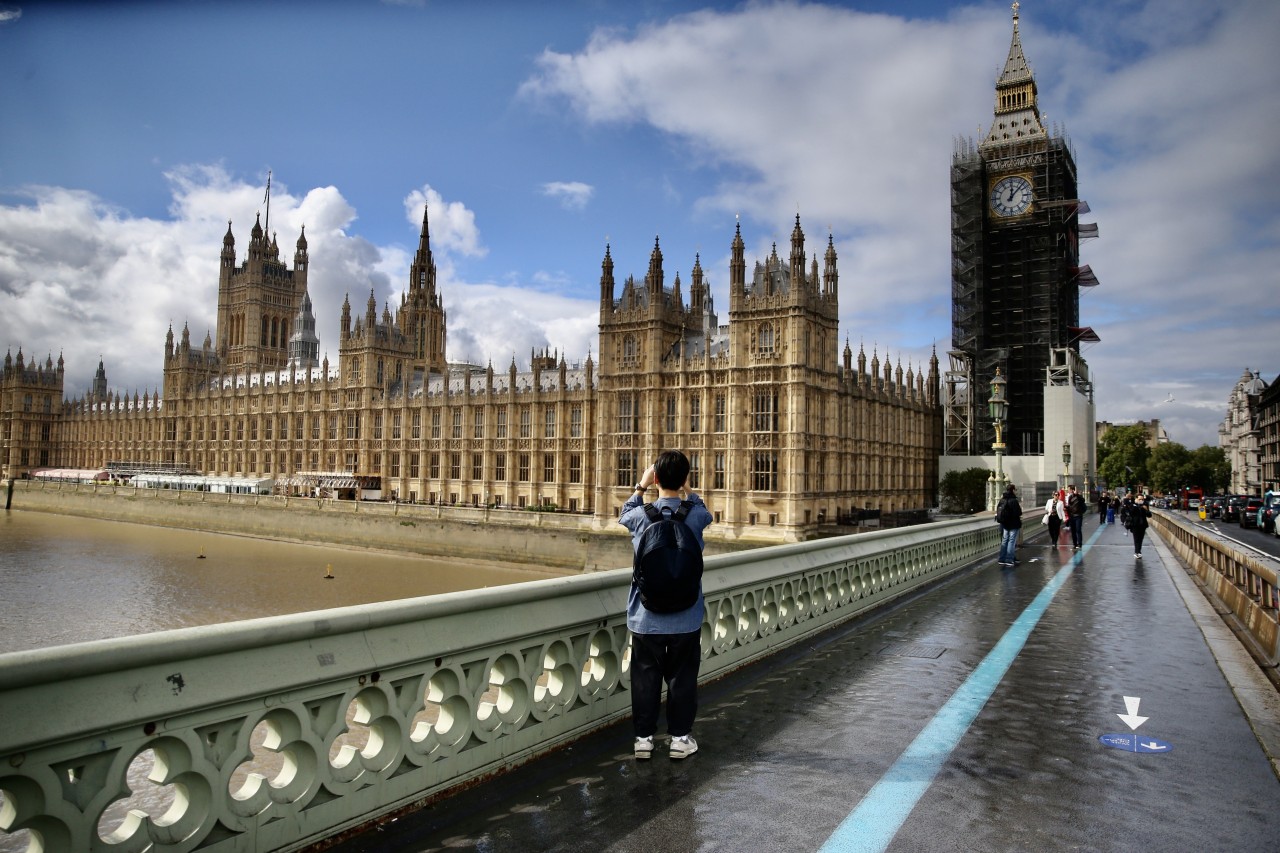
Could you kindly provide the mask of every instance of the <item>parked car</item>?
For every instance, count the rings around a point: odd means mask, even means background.
[[[1221,519],[1224,522],[1232,522],[1239,523],[1241,508],[1246,500],[1244,496],[1238,495],[1233,496],[1229,496],[1224,504]]]
[[[1256,528],[1259,516],[1259,512],[1263,502],[1261,497],[1248,497],[1245,502],[1241,507],[1239,523],[1242,528]]]
[[[1264,501],[1258,515],[1257,526],[1266,532],[1280,537],[1280,529],[1277,525],[1277,515],[1280,515],[1280,492],[1268,492],[1264,497]]]

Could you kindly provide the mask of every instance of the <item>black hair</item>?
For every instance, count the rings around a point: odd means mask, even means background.
[[[690,469],[690,462],[684,454],[677,450],[668,450],[660,454],[654,463],[655,477],[660,487],[670,491],[676,491],[683,487],[688,477]]]

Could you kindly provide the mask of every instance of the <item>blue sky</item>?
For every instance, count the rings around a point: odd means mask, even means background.
[[[505,365],[547,345],[576,362],[595,350],[600,264],[607,240],[620,278],[643,275],[657,236],[669,281],[700,259],[726,322],[728,248],[739,217],[751,260],[786,242],[798,211],[812,253],[832,234],[840,259],[841,338],[909,366],[950,348],[949,166],[954,141],[987,129],[1012,26],[1008,2],[701,3],[592,1],[549,3],[349,2],[0,3],[0,347],[68,361],[68,395],[84,392],[101,355],[113,387],[131,392],[159,386],[165,330],[189,325],[195,341],[214,329],[218,254],[229,219],[242,258],[269,170],[274,174],[270,224],[286,258],[306,225],[321,349],[335,359],[340,301],[397,303],[416,244],[423,202],[429,201],[441,291],[449,316],[449,357]],[[1176,442],[1214,445],[1231,389],[1247,367],[1271,382],[1280,370],[1280,146],[1280,4],[1255,0],[1029,0],[1020,7],[1022,43],[1039,85],[1041,109],[1073,140],[1081,190],[1103,235],[1081,250],[1102,284],[1082,297],[1081,316],[1103,339],[1083,352],[1094,374],[1100,420],[1161,419]]]

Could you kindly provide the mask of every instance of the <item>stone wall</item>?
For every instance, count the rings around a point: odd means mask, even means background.
[[[138,489],[131,486],[69,484],[15,480],[11,508],[291,541],[369,548],[590,572],[629,566],[632,560],[629,536],[621,526],[603,530],[594,529],[592,516],[517,510],[435,506],[271,496],[233,495],[171,490]],[[745,550],[752,545],[707,540],[707,555]]]

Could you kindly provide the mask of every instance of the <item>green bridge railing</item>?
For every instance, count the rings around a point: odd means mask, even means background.
[[[629,645],[624,613],[631,571],[624,569],[482,590],[245,621],[0,655],[0,849],[63,851],[265,851],[301,849],[531,759],[629,714]],[[997,548],[998,529],[987,516],[722,555],[706,559],[702,679],[711,679],[947,576]]]

